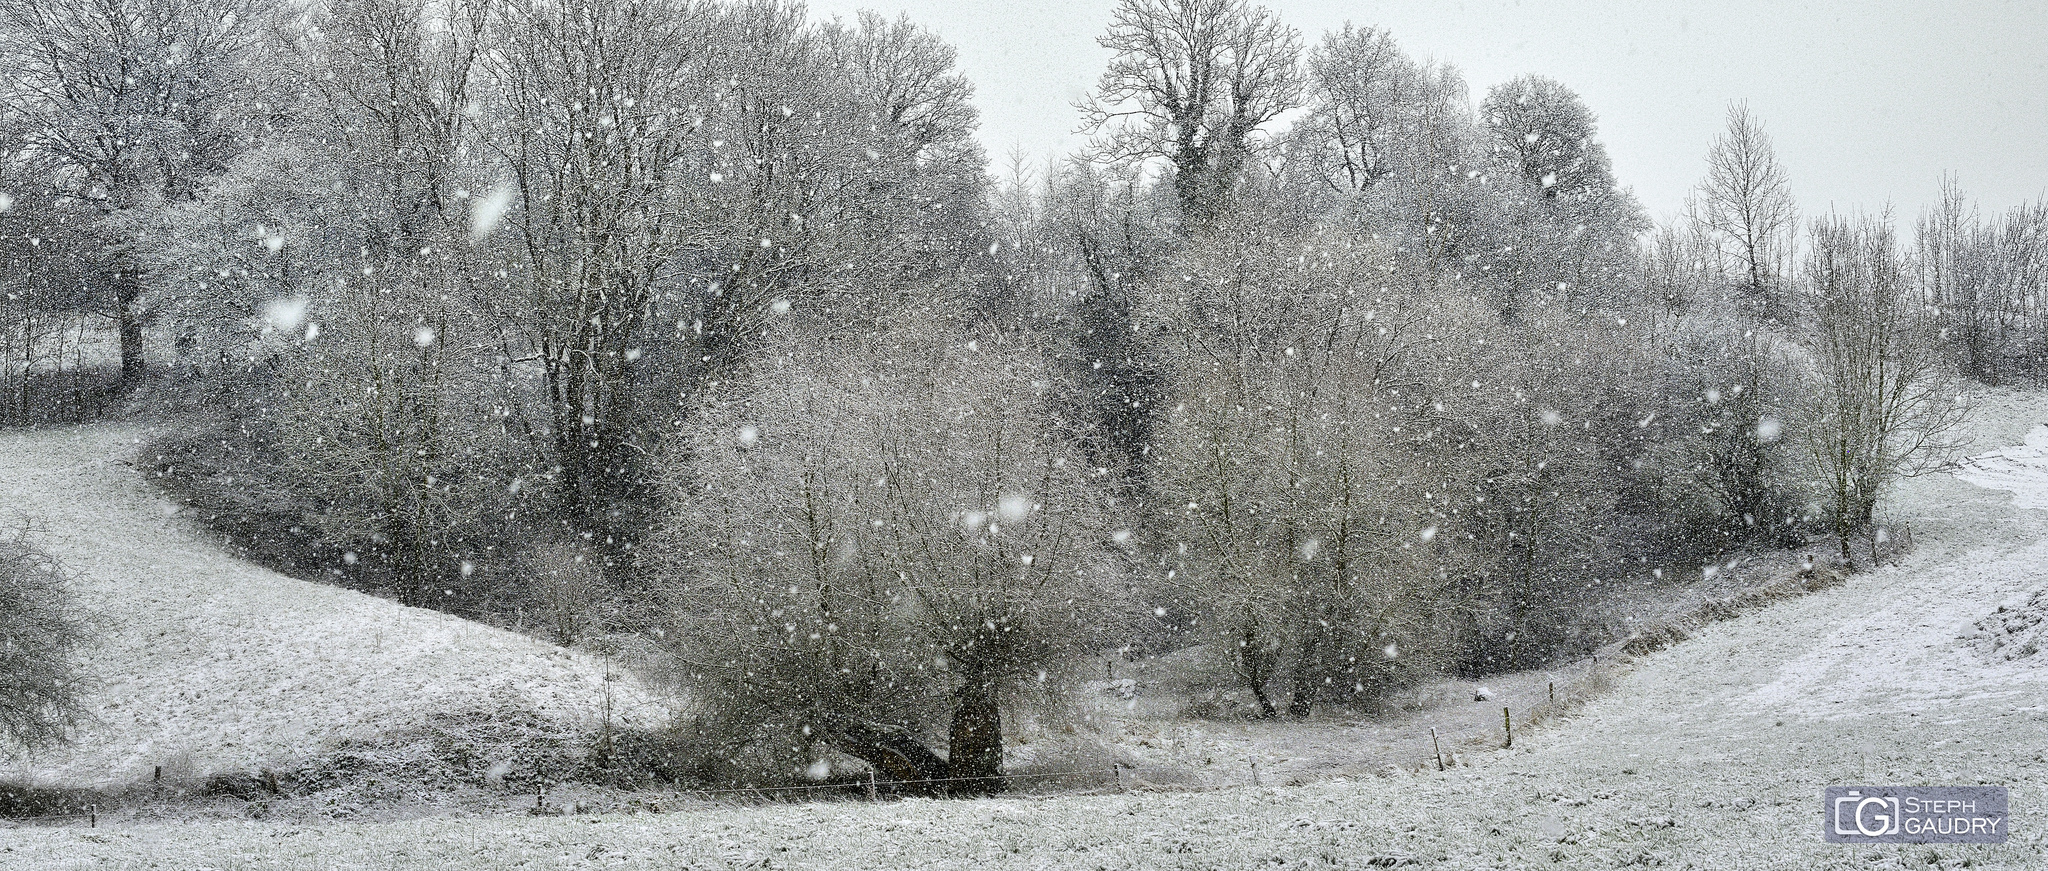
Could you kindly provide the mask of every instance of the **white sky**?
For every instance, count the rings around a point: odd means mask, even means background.
[[[1720,0],[1400,0],[1378,4],[1321,0],[1268,0],[1267,4],[1312,43],[1346,21],[1387,28],[1410,55],[1450,61],[1465,73],[1475,104],[1490,86],[1523,73],[1545,74],[1575,89],[1595,113],[1618,174],[1659,221],[1673,215],[1704,170],[1704,156],[1730,99],[1746,99],[1774,137],[1803,214],[1893,205],[1905,225],[1934,197],[1940,174],[1951,170],[1988,213],[2048,195],[2048,0]],[[982,138],[998,167],[1014,146],[1037,158],[1078,148],[1072,103],[1088,95],[1109,55],[1092,41],[1106,25],[1114,0],[870,0],[813,0],[813,17],[848,16],[862,7],[892,16],[904,12],[960,49],[959,67],[976,84]]]

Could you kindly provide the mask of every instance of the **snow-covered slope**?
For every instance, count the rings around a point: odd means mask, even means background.
[[[1476,766],[1440,773],[1215,790],[965,802],[825,803],[803,806],[725,806],[681,814],[537,820],[526,817],[319,827],[219,824],[9,832],[0,865],[59,869],[122,866],[485,868],[746,867],[872,869],[1378,867],[1457,869],[1586,868],[1807,869],[2048,867],[2048,669],[1990,657],[1963,636],[2000,606],[2024,602],[2048,577],[2048,512],[2017,507],[2014,495],[1940,474],[1903,483],[1886,521],[1912,525],[1917,547],[1902,564],[1857,574],[1844,585],[1701,628],[1687,640],[1634,661],[1608,692],[1569,717],[1517,735],[1515,751],[1480,754]],[[1829,784],[1979,784],[2010,786],[2013,836],[2007,845],[1844,846],[1822,843],[1822,789]],[[1986,435],[1976,453],[2014,444],[2048,413],[2048,394],[2006,392],[1990,396],[1976,428]]]
[[[2018,507],[2048,510],[2048,421],[2032,426],[2021,445],[2003,448],[1971,458],[1956,472],[1956,477],[1978,486],[2012,493]]]
[[[140,427],[104,425],[0,432],[0,520],[29,519],[35,538],[75,573],[74,592],[97,620],[84,668],[95,682],[88,706],[96,720],[73,746],[5,763],[0,777],[64,786],[115,786],[149,777],[157,765],[180,775],[238,772],[302,761],[337,739],[364,739],[424,724],[433,715],[524,707],[573,729],[596,728],[602,710],[603,680],[600,664],[581,654],[439,613],[279,575],[231,556],[148,487],[128,461],[146,434]],[[662,716],[665,708],[628,684],[614,683],[614,705],[628,724],[650,725]]]

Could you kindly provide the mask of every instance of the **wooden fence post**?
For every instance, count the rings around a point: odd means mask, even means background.
[[[1438,768],[1440,772],[1446,770],[1443,754],[1438,737],[1437,728],[1433,727],[1430,730]]]
[[[1512,726],[1509,708],[1505,706],[1503,708],[1503,715],[1505,739],[1505,748],[1512,749]]]

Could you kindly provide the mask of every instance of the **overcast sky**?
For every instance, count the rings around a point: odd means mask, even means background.
[[[1846,2],[1557,0],[1408,0],[1377,4],[1328,0],[1272,0],[1268,4],[1311,43],[1346,21],[1386,28],[1411,56],[1449,61],[1465,72],[1475,106],[1490,86],[1524,73],[1545,74],[1576,90],[1595,113],[1619,177],[1660,221],[1676,213],[1704,170],[1704,156],[1730,100],[1745,99],[1771,132],[1804,214],[1893,205],[1907,223],[1934,195],[1940,174],[1950,170],[1989,212],[2048,194],[2048,0],[1850,0]],[[976,85],[984,142],[997,163],[1015,146],[1038,157],[1079,147],[1073,103],[1089,93],[1109,55],[1093,41],[1105,28],[1115,0],[953,0],[823,0],[810,5],[815,18],[870,9],[892,16],[904,12],[960,49],[959,67]]]

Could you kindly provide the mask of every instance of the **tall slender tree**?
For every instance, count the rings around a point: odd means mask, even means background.
[[[1783,166],[1778,161],[1770,138],[1761,121],[1750,112],[1746,102],[1737,101],[1727,108],[1727,129],[1713,142],[1708,155],[1709,173],[1699,190],[1699,221],[1719,238],[1725,256],[1732,260],[1736,284],[1771,317],[1782,313],[1785,275],[1790,271],[1797,221],[1796,207]]]
[[[1937,351],[1933,320],[1925,306],[1916,304],[1888,219],[1829,217],[1814,221],[1805,272],[1816,297],[1814,355],[1817,367],[1810,421],[1803,430],[1827,500],[1828,521],[1839,540],[1842,560],[1851,562],[1851,538],[1870,529],[1879,498],[1898,478],[1929,470],[1949,461],[1958,445],[1958,428],[1968,410],[1950,365]]]

